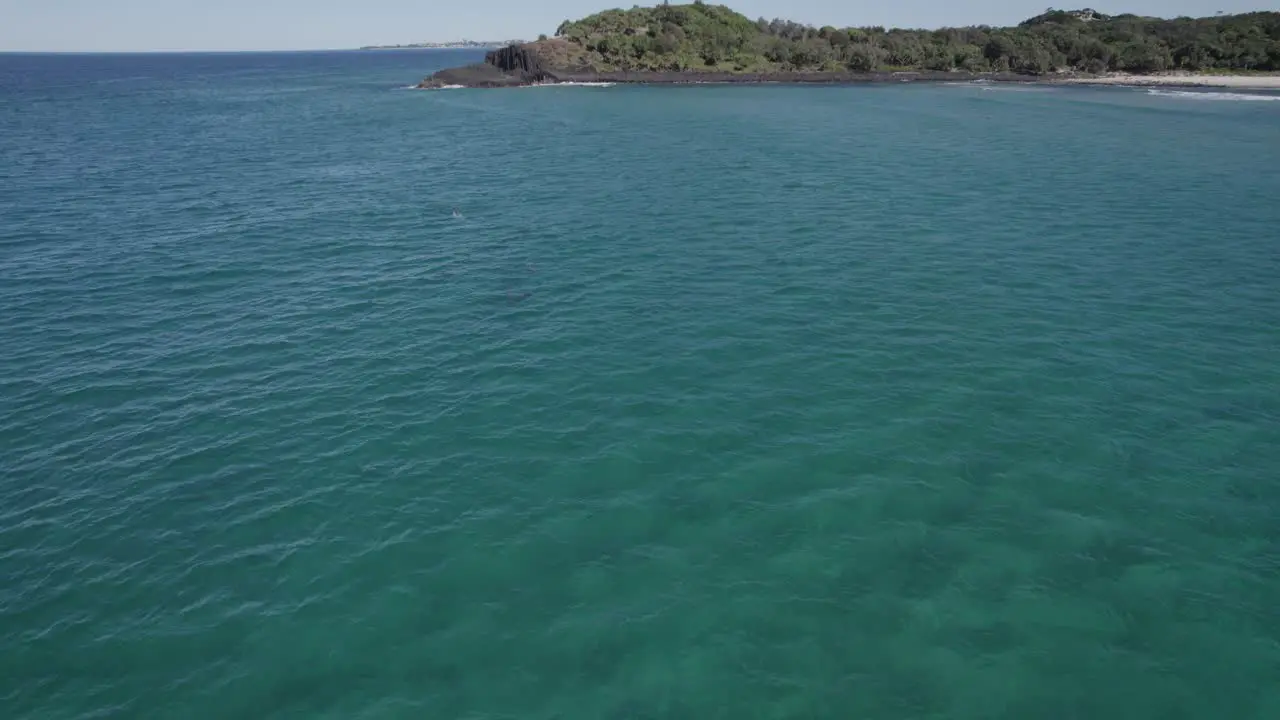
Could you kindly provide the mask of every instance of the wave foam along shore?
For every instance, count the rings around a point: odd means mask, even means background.
[[[1113,74],[1104,76],[1087,78],[1070,78],[1060,81],[1073,84],[1104,85],[1120,85],[1150,87],[1207,87],[1249,89],[1273,89],[1280,90],[1280,75],[1204,75],[1182,74],[1154,75]]]
[[[1196,100],[1246,102],[1280,102],[1280,95],[1262,95],[1234,92],[1189,91],[1149,88],[1146,93],[1154,96],[1191,99]]]

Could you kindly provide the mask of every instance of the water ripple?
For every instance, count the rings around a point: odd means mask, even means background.
[[[1114,90],[982,94],[949,88],[603,88],[598,91],[387,93],[455,55],[355,54],[164,59],[47,59],[48,84],[10,88],[28,102],[0,104],[0,262],[0,440],[0,698],[13,718],[164,717],[1042,717],[1271,717],[1280,658],[1277,450],[1280,438],[1280,298],[1274,291],[1280,156],[1274,103],[1195,103]]]

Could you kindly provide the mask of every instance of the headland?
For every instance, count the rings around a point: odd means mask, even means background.
[[[487,88],[570,82],[677,84],[718,83],[792,83],[835,84],[985,80],[1000,82],[1039,82],[1141,84],[1136,78],[1167,86],[1280,87],[1280,50],[1280,11],[1169,20],[1131,15],[1106,15],[1091,9],[1071,11],[1052,10],[1013,27],[979,26],[933,30],[815,27],[782,20],[751,19],[724,6],[695,3],[607,11],[560,25],[554,36],[527,43],[513,43],[489,52],[483,63],[438,72],[420,82],[420,88],[466,87]]]

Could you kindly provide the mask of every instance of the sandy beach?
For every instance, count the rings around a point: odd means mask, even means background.
[[[1099,77],[1079,78],[1065,78],[1059,82],[1074,84],[1140,86],[1159,87],[1205,87],[1251,89],[1280,89],[1280,75],[1215,75],[1181,74],[1145,75],[1114,74]]]

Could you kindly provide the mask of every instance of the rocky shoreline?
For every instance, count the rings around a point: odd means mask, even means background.
[[[651,84],[672,85],[695,84],[779,84],[840,85],[925,82],[961,82],[980,81],[1029,83],[1038,82],[1036,77],[1006,73],[926,72],[799,72],[743,73],[676,71],[587,72],[579,71],[547,72],[535,79],[506,75],[497,75],[467,67],[435,74],[416,86],[420,89],[457,88],[499,88],[562,83],[583,84]]]
[[[1226,87],[1243,88],[1280,88],[1280,78],[1272,76],[1139,75],[1108,75],[1064,74],[1048,76],[1007,73],[974,73],[961,71],[823,72],[816,71],[747,73],[707,71],[600,71],[590,67],[568,68],[550,67],[529,46],[511,45],[488,53],[483,63],[438,71],[418,84],[418,89],[463,88],[498,88],[563,83],[686,85],[691,84],[777,84],[846,85],[921,82],[925,83],[986,81],[1004,83],[1069,85],[1137,85],[1182,88]]]
[[[752,73],[706,71],[599,71],[592,68],[551,68],[546,66],[537,54],[522,47],[513,45],[488,53],[483,63],[439,71],[423,80],[417,87],[423,89],[456,88],[494,88],[563,83],[663,84],[853,84],[931,82],[961,82],[981,80],[1028,83],[1036,81],[1036,77],[1009,73],[972,73],[955,71],[851,72],[778,72]]]

